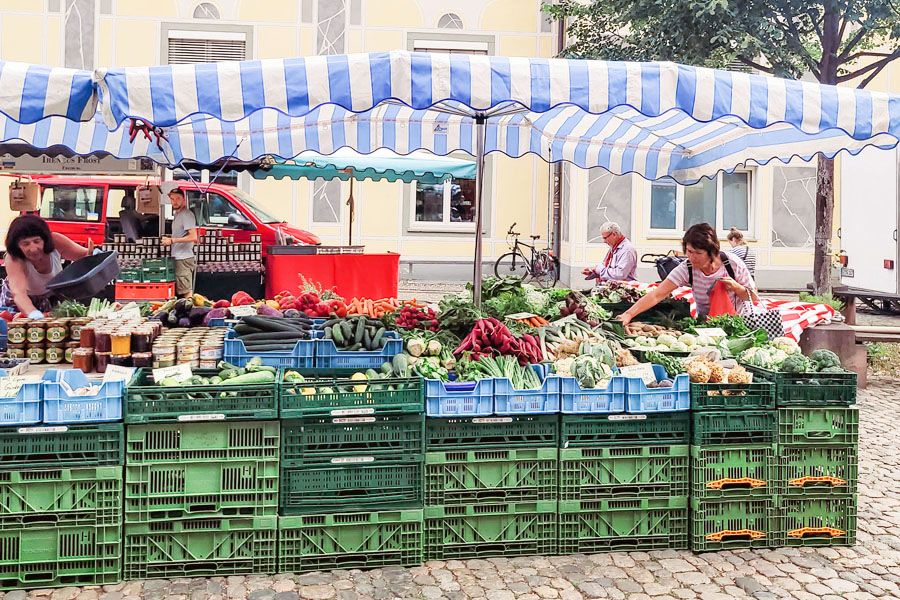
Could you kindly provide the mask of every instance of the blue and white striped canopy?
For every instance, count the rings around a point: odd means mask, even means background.
[[[0,113],[9,119],[22,123],[34,123],[49,116],[58,115],[74,121],[82,121],[91,119],[97,107],[93,76],[91,72],[13,62],[0,61]]]
[[[665,63],[633,63],[398,52],[108,70],[95,74],[99,97],[98,114],[85,124],[54,116],[31,125],[0,123],[4,138],[49,145],[62,143],[82,153],[104,150],[120,157],[146,156],[172,166],[186,159],[207,164],[228,156],[247,162],[268,154],[287,159],[307,150],[329,155],[344,146],[366,154],[383,147],[402,155],[422,149],[442,156],[457,151],[475,154],[475,114],[486,115],[485,153],[500,152],[515,157],[533,153],[549,161],[566,161],[584,168],[603,167],[615,174],[637,173],[649,179],[669,178],[687,184],[740,166],[860,150],[867,146],[894,147],[900,137],[900,96]],[[147,140],[141,133],[131,143],[128,124],[131,118],[155,125],[162,138]]]

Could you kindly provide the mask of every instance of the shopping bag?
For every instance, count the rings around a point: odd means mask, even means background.
[[[732,315],[737,314],[735,307],[727,288],[724,282],[720,280],[715,282],[710,292],[709,301],[709,308],[708,317],[713,317],[723,315]]]
[[[783,322],[781,314],[777,309],[767,309],[758,298],[755,293],[751,293],[749,301],[745,301],[741,305],[740,313],[749,329],[753,331],[760,329],[765,331],[769,340],[783,336],[784,332]]]

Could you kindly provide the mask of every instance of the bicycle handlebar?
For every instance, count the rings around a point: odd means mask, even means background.
[[[507,233],[510,236],[519,236],[520,234],[514,231],[515,225],[516,227],[517,222],[514,222],[510,227]]]

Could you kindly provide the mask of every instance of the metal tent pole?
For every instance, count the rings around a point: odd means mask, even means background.
[[[481,306],[482,272],[482,226],[483,216],[482,211],[484,164],[485,126],[486,116],[483,112],[475,114],[476,138],[476,186],[475,209],[475,249],[473,283],[473,301],[476,306]]]

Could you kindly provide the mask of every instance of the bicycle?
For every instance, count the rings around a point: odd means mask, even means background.
[[[529,280],[543,288],[553,287],[559,281],[559,262],[549,249],[538,250],[535,245],[520,242],[518,238],[521,234],[513,230],[517,223],[513,223],[507,233],[507,241],[513,251],[501,255],[497,260],[494,267],[495,275],[499,278],[515,278],[525,281]],[[529,248],[531,259],[527,258],[522,248]],[[540,235],[531,235],[530,237],[534,243],[539,239]]]

